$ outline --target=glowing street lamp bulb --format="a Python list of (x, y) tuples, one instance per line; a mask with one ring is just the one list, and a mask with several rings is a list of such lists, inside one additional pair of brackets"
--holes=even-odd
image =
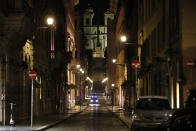
[(47, 19), (47, 21), (48, 25), (52, 25), (54, 21), (53, 18), (52, 19), (51, 17)]
[(124, 36), (121, 36), (121, 40), (122, 42), (126, 42), (127, 39), (126, 36), (122, 35)]
[(112, 62), (115, 63), (116, 63), (116, 59), (112, 59)]
[(109, 79), (107, 77), (103, 79), (102, 82), (103, 83), (104, 83)]
[(78, 63), (77, 68), (80, 68), (80, 65)]

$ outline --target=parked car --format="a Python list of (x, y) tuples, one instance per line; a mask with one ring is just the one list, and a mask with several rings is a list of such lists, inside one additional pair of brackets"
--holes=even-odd
[(134, 110), (132, 117), (132, 120), (131, 131), (136, 131), (140, 130), (144, 131), (142, 130), (161, 128), (160, 126), (164, 120), (165, 121), (172, 113), (172, 111), (167, 97), (159, 96), (145, 96), (141, 97), (137, 100), (136, 107)]
[(194, 89), (190, 90), (190, 93), (187, 100), (185, 104), (185, 107), (181, 109), (176, 110), (172, 115), (167, 121), (163, 122), (162, 126), (165, 126), (167, 131), (195, 131), (196, 129), (196, 90), (192, 90)]

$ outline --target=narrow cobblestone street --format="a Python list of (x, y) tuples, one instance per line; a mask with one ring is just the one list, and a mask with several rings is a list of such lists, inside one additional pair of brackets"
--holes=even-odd
[(69, 119), (61, 123), (60, 124), (49, 129), (46, 131), (65, 131), (63, 130), (70, 131), (129, 131), (129, 129), (124, 122), (123, 122), (110, 111), (108, 111), (107, 107), (99, 106), (91, 106), (93, 107), (88, 107), (85, 111), (80, 114), (76, 115), (76, 116)]

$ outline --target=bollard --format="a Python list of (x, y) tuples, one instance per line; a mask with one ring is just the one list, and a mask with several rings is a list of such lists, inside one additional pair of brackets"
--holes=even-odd
[(17, 104), (11, 103), (10, 104), (10, 109), (11, 113), (10, 114), (10, 118), (9, 125), (11, 126), (15, 126), (15, 122), (13, 118), (13, 106)]

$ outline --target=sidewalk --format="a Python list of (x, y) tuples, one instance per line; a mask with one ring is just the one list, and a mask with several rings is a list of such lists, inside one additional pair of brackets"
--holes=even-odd
[(131, 126), (131, 110), (130, 112), (123, 110), (124, 109), (118, 106), (112, 106), (114, 107), (110, 106), (107, 106), (108, 110), (112, 112), (113, 112), (113, 114), (117, 116), (126, 126), (130, 128)]
[(49, 115), (41, 118), (37, 120), (34, 120), (33, 124), (33, 128), (31, 129), (30, 125), (30, 121), (25, 121), (19, 124), (17, 124), (17, 122), (15, 127), (7, 126), (0, 126), (0, 131), (32, 131), (32, 130), (34, 131), (45, 130), (60, 123), (69, 118), (70, 118), (70, 117), (82, 112), (82, 111), (86, 109), (86, 106), (82, 106), (80, 111), (80, 107), (78, 106), (75, 107), (77, 108), (67, 111), (69, 112), (53, 115)]

